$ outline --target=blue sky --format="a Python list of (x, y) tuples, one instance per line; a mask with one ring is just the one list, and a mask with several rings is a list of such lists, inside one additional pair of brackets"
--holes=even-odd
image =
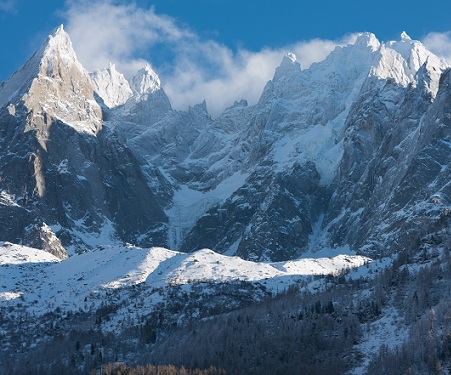
[(126, 1), (104, 0), (49, 0), (43, 1), (21, 0), (0, 0), (0, 49), (3, 53), (0, 62), (0, 81), (5, 79), (24, 63), (54, 28), (63, 22), (70, 35), (79, 59), (89, 71), (105, 67), (111, 60), (128, 77), (148, 60), (160, 76), (164, 87), (176, 108), (183, 108), (206, 99), (212, 112), (218, 113), (228, 104), (244, 97), (255, 103), (263, 87), (286, 52), (296, 52), (303, 67), (323, 58), (336, 46), (350, 42), (354, 33), (361, 31), (371, 31), (382, 41), (396, 39), (403, 30), (414, 39), (422, 40), (443, 57), (451, 57), (451, 2), (397, 1), (382, 0), (377, 2), (346, 0), (336, 1), (262, 0), (147, 0)]

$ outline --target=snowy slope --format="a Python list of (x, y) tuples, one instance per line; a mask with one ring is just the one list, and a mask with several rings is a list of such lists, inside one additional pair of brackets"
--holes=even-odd
[[(264, 284), (270, 289), (283, 289), (300, 278), (310, 275), (319, 275), (334, 274), (366, 264), (371, 260), (360, 256), (338, 256), (334, 258), (305, 259), (279, 263), (255, 263), (238, 258), (221, 255), (207, 249), (190, 254), (186, 254), (161, 248), (144, 249), (133, 247), (113, 247), (99, 248), (90, 252), (73, 256), (63, 261), (46, 252), (4, 242), (0, 250), (0, 303), (23, 303), (32, 312), (39, 315), (59, 307), (64, 311), (75, 310), (84, 307), (86, 298), (96, 305), (100, 305), (108, 290), (124, 289), (124, 299), (132, 286), (142, 284), (150, 288), (148, 293), (152, 293), (153, 289), (170, 285), (181, 285), (202, 282), (224, 282), (240, 280)], [(141, 297), (145, 298), (146, 292)]]
[(49, 253), (44, 251), (28, 247), (18, 245), (7, 242), (0, 242), (0, 265), (23, 265), (37, 263), (35, 264), (44, 263), (56, 263), (60, 262), (60, 259)]

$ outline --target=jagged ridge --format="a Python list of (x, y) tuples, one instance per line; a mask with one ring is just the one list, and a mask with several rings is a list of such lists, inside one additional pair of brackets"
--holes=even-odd
[[(400, 234), (416, 220), (426, 220), (432, 227), (447, 207), (448, 193), (444, 186), (436, 191), (411, 188), (418, 185), (410, 174), (424, 151), (419, 133), (426, 123), (447, 123), (433, 114), (446, 112), (445, 98), (447, 90), (443, 82), (439, 91), (439, 78), (447, 65), (403, 32), (400, 41), (381, 43), (370, 33), (359, 34), (353, 44), (337, 48), (323, 61), (303, 70), (293, 54), (286, 55), (256, 105), (249, 107), (245, 101), (237, 102), (216, 119), (210, 118), (205, 102), (185, 112), (173, 110), (156, 74), (148, 64), (128, 81), (113, 67), (89, 75), (78, 62), (67, 35), (61, 26), (26, 65), (1, 86), (3, 142), (7, 150), (20, 137), (32, 130), (30, 143), (39, 142), (19, 152), (22, 174), (28, 177), (26, 184), (17, 184), (17, 174), (11, 173), (18, 159), (6, 153), (2, 159), (4, 172), (9, 183), (3, 183), (2, 190), (11, 197), (21, 197), (27, 191), (26, 202), (14, 198), (15, 206), (4, 206), (4, 212), (24, 211), (16, 227), (5, 228), (3, 238), (33, 243), (24, 235), (33, 221), (43, 221), (58, 234), (64, 244), (80, 251), (105, 241), (113, 244), (118, 238), (135, 243), (169, 246), (175, 250), (191, 251), (204, 247), (254, 260), (281, 260), (328, 248), (347, 248), (377, 256), (412, 242)], [(430, 174), (430, 181), (446, 179), (447, 169)], [(61, 145), (58, 139), (75, 139), (75, 146)], [(80, 186), (75, 190), (85, 198), (73, 200), (74, 191), (68, 186)], [(24, 159), (28, 152), (33, 154), (31, 167)], [(428, 202), (430, 196), (441, 196), (433, 202), (434, 208)], [(21, 124), (23, 130), (19, 133), (11, 123)], [(446, 135), (436, 141), (446, 143)]]

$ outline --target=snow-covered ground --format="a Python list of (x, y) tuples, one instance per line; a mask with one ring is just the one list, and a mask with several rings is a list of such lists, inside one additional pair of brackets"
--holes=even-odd
[(58, 307), (63, 311), (86, 309), (88, 300), (91, 305), (99, 306), (104, 295), (110, 291), (139, 284), (152, 289), (164, 287), (168, 285), (182, 285), (201, 282), (221, 283), (240, 280), (264, 284), (268, 291), (282, 290), (299, 280), (311, 275), (319, 275), (334, 274), (366, 264), (372, 260), (361, 256), (341, 255), (331, 258), (303, 259), (276, 263), (258, 263), (218, 254), (211, 250), (207, 249), (187, 254), (160, 248), (145, 249), (129, 246), (116, 246), (100, 247), (93, 251), (74, 256), (62, 261), (47, 252), (9, 243), (0, 243), (0, 306), (21, 303), (27, 305), (30, 312), (38, 315), (54, 310)]
[(382, 345), (386, 345), (390, 351), (394, 350), (402, 345), (408, 339), (408, 327), (405, 325), (398, 322), (403, 320), (399, 315), (398, 311), (395, 308), (391, 307), (385, 311), (381, 318), (369, 324), (364, 334), (362, 342), (358, 344), (357, 348), (363, 353), (363, 360), (361, 365), (353, 369), (349, 374), (356, 375), (360, 375), (365, 374), (369, 363), (373, 355), (377, 354), (382, 346)]

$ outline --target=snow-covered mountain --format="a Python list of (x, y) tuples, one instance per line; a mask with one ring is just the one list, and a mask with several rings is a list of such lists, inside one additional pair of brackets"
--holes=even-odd
[[(47, 345), (61, 335), (64, 328), (91, 340), (90, 350), (78, 347), (73, 354), (61, 354), (74, 366), (83, 362), (87, 373), (96, 366), (87, 362), (87, 355), (119, 360), (114, 344), (107, 353), (95, 348), (106, 338), (90, 339), (94, 335), (132, 336), (125, 342), (136, 347), (122, 350), (125, 362), (133, 351), (158, 353), (195, 338), (184, 332), (173, 334), (175, 328), (197, 323), (195, 331), (210, 330), (214, 320), (194, 321), (223, 313), (228, 326), (245, 321), (234, 310), (258, 303), (263, 315), (245, 309), (246, 325), (274, 325), (264, 332), (281, 332), (278, 320), (296, 325), (297, 332), (313, 332), (312, 337), (344, 337), (343, 350), (336, 358), (347, 369), (359, 373), (371, 368), (370, 355), (383, 347), (383, 336), (392, 337), (389, 347), (394, 348), (409, 337), (407, 325), (424, 330), (427, 310), (445, 306), (450, 243), (450, 74), (449, 66), (403, 32), (399, 40), (382, 43), (370, 32), (357, 35), (354, 43), (337, 48), (324, 60), (305, 70), (293, 54), (285, 55), (255, 106), (239, 100), (214, 119), (208, 114), (207, 100), (185, 111), (174, 111), (156, 72), (147, 64), (128, 80), (111, 64), (108, 68), (89, 74), (77, 59), (69, 37), (61, 25), (26, 64), (0, 85), (0, 343), (6, 348), (4, 356)], [(220, 356), (220, 361), (237, 345), (225, 338), (223, 348), (207, 354)], [(320, 317), (333, 330), (318, 336), (315, 330)], [(420, 284), (434, 272), (441, 278)], [(14, 356), (11, 374), (22, 361)], [(294, 295), (276, 296), (286, 290), (297, 290)], [(414, 313), (398, 308), (404, 302)], [(446, 312), (436, 318), (446, 323)], [(270, 340), (262, 343), (262, 354), (266, 349)], [(237, 346), (251, 342), (247, 336)], [(382, 349), (380, 361), (388, 360)], [(15, 331), (18, 323), (26, 330)], [(282, 363), (288, 352), (278, 357)]]
[[(389, 217), (383, 227), (396, 229), (399, 222), (412, 216), (403, 207), (391, 206), (385, 201), (398, 188), (399, 179), (416, 152), (411, 141), (405, 141), (415, 130), (427, 110), (437, 113), (432, 107), (438, 91), (440, 75), (448, 66), (404, 33), (400, 41), (382, 44), (370, 33), (358, 35), (354, 44), (337, 48), (322, 62), (315, 64), (303, 71), (293, 55), (287, 55), (266, 87), (258, 104), (252, 107), (237, 103), (204, 129), (198, 125), (188, 134), (194, 137), (200, 132), (185, 159), (182, 153), (173, 153), (178, 163), (167, 167), (168, 172), (182, 188), (180, 195), (187, 196), (186, 188), (203, 192), (197, 199), (183, 203), (176, 190), (173, 209), (169, 214), (169, 227), (182, 232), (176, 243), (177, 248), (188, 251), (204, 246), (226, 253), (239, 255), (247, 259), (285, 259), (327, 247), (349, 247), (357, 251), (379, 257), (391, 250), (393, 240), (404, 246), (398, 235), (380, 232), (381, 215)], [(383, 171), (373, 171), (373, 163), (389, 164), (393, 156), (387, 148), (387, 142), (397, 154), (399, 161)], [(428, 203), (424, 191), (410, 198), (413, 205)], [(187, 211), (196, 214), (200, 204), (207, 212), (198, 218), (188, 215)], [(221, 194), (223, 185), (233, 186), (232, 193)], [(180, 164), (189, 176), (181, 181), (179, 172)], [(403, 141), (411, 147), (401, 151), (397, 146)], [(379, 179), (387, 184), (382, 189), (375, 185)], [(390, 177), (386, 173), (396, 176), (396, 180), (388, 183)], [(437, 215), (420, 220), (436, 220)], [(145, 149), (138, 149), (137, 154), (145, 153)], [(242, 184), (238, 189), (234, 184), (238, 181)], [(184, 144), (179, 150), (189, 150)], [(161, 124), (166, 130), (168, 121)]]
[[(2, 205), (0, 209), (3, 223), (1, 231), (1, 239), (46, 249), (63, 258), (66, 252), (84, 251), (98, 244), (105, 244), (119, 240), (150, 245), (149, 238), (156, 241), (160, 229), (167, 220), (162, 205), (156, 198), (134, 156), (118, 139), (117, 135), (104, 124), (102, 107), (95, 99), (94, 85), (88, 73), (77, 60), (67, 33), (60, 26), (22, 68), (1, 85), (0, 134), (1, 191), (10, 203)], [(47, 246), (49, 236), (43, 232), (48, 232), (59, 246)], [(165, 245), (165, 233), (160, 242)]]
[[(428, 168), (429, 179), (417, 189), (418, 179), (411, 174), (425, 150), (421, 129), (441, 125), (446, 117), (446, 78), (441, 78), (448, 65), (403, 32), (399, 41), (380, 43), (373, 34), (360, 33), (353, 44), (337, 48), (323, 61), (303, 70), (293, 54), (286, 54), (256, 105), (248, 106), (246, 101), (237, 102), (216, 119), (212, 119), (204, 102), (185, 112), (173, 110), (156, 73), (148, 63), (128, 81), (112, 64), (107, 69), (90, 74), (78, 62), (68, 35), (61, 25), (22, 68), (0, 86), (0, 99), (2, 118), (2, 194), (15, 204), (1, 205), (2, 215), (15, 217), (11, 225), (3, 228), (0, 238), (44, 249), (43, 228), (53, 233), (59, 254), (81, 252), (99, 245), (127, 242), (143, 246), (161, 246), (188, 252), (204, 248), (253, 260), (285, 260), (326, 248), (344, 248), (378, 257), (416, 240), (406, 234), (418, 219), (433, 227), (448, 203), (447, 183), (431, 184), (448, 178), (445, 159), (440, 169)], [(446, 145), (446, 134), (436, 140)]]
[[(107, 294), (111, 291), (120, 291), (121, 299), (127, 299), (132, 287), (138, 286), (145, 290), (141, 294), (142, 299), (153, 299), (157, 298), (156, 289), (177, 285), (188, 288), (195, 283), (222, 283), (240, 280), (265, 286), (268, 292), (274, 292), (278, 289), (284, 290), (290, 285), (314, 275), (334, 275), (369, 263), (371, 259), (360, 256), (339, 255), (333, 258), (321, 258), (273, 263), (257, 263), (244, 260), (238, 257), (230, 257), (218, 254), (208, 249), (203, 249), (190, 254), (177, 252), (161, 248), (144, 249), (131, 246), (104, 246), (93, 251), (70, 257), (63, 261), (48, 252), (9, 243), (0, 243), (0, 265), (5, 266), (0, 277), (0, 284), (8, 291), (0, 291), (0, 300), (3, 305), (16, 305), (14, 300), (19, 299), (30, 313), (39, 316), (53, 311), (56, 305), (64, 312), (83, 309), (87, 299), (98, 308), (104, 301)], [(149, 302), (145, 307), (152, 311), (155, 303)]]

